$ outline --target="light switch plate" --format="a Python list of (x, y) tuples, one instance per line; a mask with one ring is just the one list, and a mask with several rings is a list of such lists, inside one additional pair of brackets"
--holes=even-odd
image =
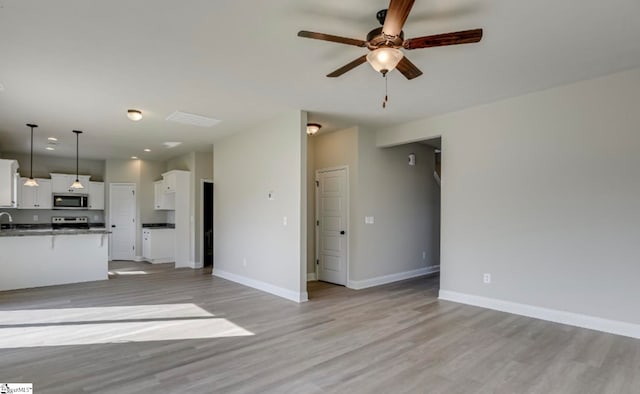
[(365, 216), (365, 224), (374, 224), (374, 217), (372, 216)]

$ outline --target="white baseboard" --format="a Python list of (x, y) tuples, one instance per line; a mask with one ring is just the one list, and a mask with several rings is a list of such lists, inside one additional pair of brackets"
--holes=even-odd
[(317, 281), (317, 276), (315, 272), (313, 273), (307, 273), (307, 281)]
[(346, 287), (357, 290), (381, 285), (403, 280), (438, 272), (440, 271), (440, 266), (425, 267), (424, 268), (387, 275), (358, 281), (354, 280), (349, 280)]
[(439, 299), (486, 308), (563, 324), (574, 326), (640, 339), (640, 325), (586, 315), (517, 303), (479, 296), (445, 290), (439, 290)]
[(141, 262), (146, 261), (143, 256), (135, 256), (133, 260), (133, 261), (137, 262)]
[(225, 279), (250, 287), (272, 294), (279, 296), (286, 299), (300, 303), (308, 301), (308, 292), (297, 292), (277, 286), (264, 282), (214, 268), (212, 275), (218, 277)]

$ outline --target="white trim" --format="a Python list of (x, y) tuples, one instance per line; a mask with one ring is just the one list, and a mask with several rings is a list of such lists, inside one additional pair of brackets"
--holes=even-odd
[(218, 269), (214, 268), (212, 275), (253, 288), (299, 303), (308, 301), (308, 292), (297, 292), (277, 286), (264, 282)]
[(440, 271), (440, 265), (427, 267), (414, 270), (397, 273), (358, 281), (354, 280), (348, 281), (347, 287), (353, 289), (358, 290), (390, 283), (403, 280), (435, 273)]
[(445, 290), (439, 290), (439, 299), (454, 302), (510, 313), (578, 327), (579, 327), (625, 336), (640, 339), (640, 325), (619, 321), (606, 319), (597, 317), (535, 306), (468, 294)]
[(142, 256), (134, 256), (133, 261), (138, 262), (142, 262), (147, 260)]
[(317, 281), (317, 274), (314, 272), (310, 273), (307, 273), (307, 281)]
[(349, 167), (348, 165), (339, 166), (319, 169), (315, 170), (315, 221), (314, 225), (315, 239), (315, 259), (314, 263), (316, 276), (317, 281), (319, 277), (319, 241), (320, 235), (318, 229), (317, 223), (320, 211), (319, 198), (319, 186), (318, 188), (319, 176), (322, 173), (345, 170), (346, 182), (346, 234), (346, 255), (345, 259), (346, 263), (346, 282), (347, 288), (350, 281), (350, 236), (351, 232), (350, 225), (350, 206), (351, 202), (350, 197), (351, 192), (350, 188)]

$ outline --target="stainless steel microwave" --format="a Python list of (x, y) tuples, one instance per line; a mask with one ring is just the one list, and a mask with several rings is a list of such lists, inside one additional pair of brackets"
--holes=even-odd
[(88, 194), (62, 193), (54, 193), (53, 196), (53, 209), (88, 209)]

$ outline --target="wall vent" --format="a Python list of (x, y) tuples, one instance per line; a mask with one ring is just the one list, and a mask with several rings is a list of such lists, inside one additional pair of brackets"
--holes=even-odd
[(166, 120), (184, 124), (196, 126), (201, 127), (211, 127), (216, 125), (222, 121), (216, 119), (207, 117), (205, 116), (178, 111), (175, 111), (166, 118)]

